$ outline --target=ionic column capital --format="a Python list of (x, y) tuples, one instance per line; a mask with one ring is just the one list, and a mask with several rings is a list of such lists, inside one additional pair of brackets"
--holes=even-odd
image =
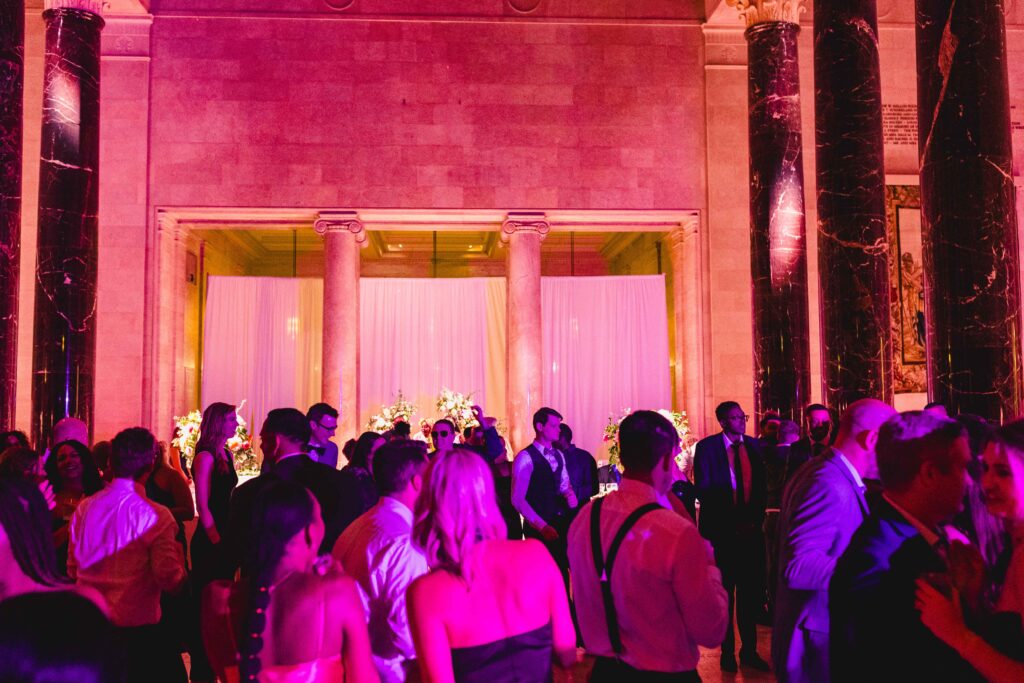
[(50, 10), (67, 9), (79, 10), (93, 14), (102, 18), (102, 13), (103, 5), (108, 4), (102, 0), (44, 0), (44, 11)]
[(369, 239), (363, 223), (359, 220), (357, 212), (321, 212), (314, 224), (314, 230), (324, 238), (329, 233), (349, 233), (353, 235), (357, 244), (364, 247)]
[(538, 234), (542, 240), (550, 230), (550, 225), (544, 213), (510, 213), (502, 224), (501, 233), (501, 243), (508, 243), (513, 235), (519, 233), (529, 233)]
[(668, 234), (668, 242), (670, 247), (681, 246), (691, 239), (699, 234), (699, 228), (700, 224), (699, 217), (695, 215), (671, 229)]
[(728, 5), (736, 8), (740, 16), (745, 22), (748, 28), (758, 24), (773, 22), (784, 22), (799, 24), (801, 14), (806, 11), (805, 0), (725, 0)]

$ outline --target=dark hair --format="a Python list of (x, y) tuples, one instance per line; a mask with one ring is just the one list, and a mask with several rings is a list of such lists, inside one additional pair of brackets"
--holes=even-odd
[(0, 453), (0, 477), (30, 477), (36, 473), (40, 456), (36, 451), (23, 446), (9, 446)]
[(770, 421), (778, 421), (781, 423), (782, 419), (779, 413), (773, 411), (769, 411), (764, 413), (759, 423), (760, 428), (763, 430)]
[(309, 421), (304, 414), (293, 408), (279, 408), (269, 411), (263, 426), (264, 430), (287, 439), (292, 442), (304, 445), (309, 443), (311, 435)]
[(270, 602), (270, 589), (274, 573), (284, 554), (287, 543), (313, 522), (314, 506), (312, 495), (304, 486), (284, 480), (276, 480), (261, 490), (256, 497), (249, 538), (254, 539), (248, 550), (245, 573), (251, 577), (245, 622), (245, 634), (239, 646), (241, 680), (256, 680), (262, 667), (259, 654), (263, 646), (262, 634), (266, 626), (266, 611)]
[(563, 419), (561, 414), (552, 408), (548, 407), (541, 407), (533, 416), (532, 423), (536, 433), (540, 433), (537, 427), (538, 424), (545, 425), (551, 416), (556, 417), (560, 420)]
[(803, 413), (805, 420), (813, 411), (824, 411), (829, 413), (831, 420), (831, 413), (828, 408), (824, 405), (819, 403), (812, 403), (805, 407)]
[[(978, 459), (985, 450), (988, 444), (992, 439), (996, 429), (984, 418), (976, 415), (962, 414), (952, 418), (965, 429), (971, 454), (973, 459)], [(980, 472), (976, 473), (972, 472), (973, 477), (980, 478)]]
[(306, 413), (307, 420), (319, 423), (323, 416), (329, 416), (336, 419), (338, 418), (338, 411), (328, 404), (323, 402), (312, 405)]
[(221, 424), (226, 416), (236, 414), (235, 406), (221, 402), (213, 402), (205, 409), (200, 426), (199, 437), (192, 453), (197, 454), (208, 451), (213, 457), (215, 466), (218, 472), (225, 473), (228, 467), (233, 464), (227, 451), (226, 442), (217, 443), (220, 437)]
[(728, 414), (728, 412), (735, 408), (742, 409), (739, 403), (735, 401), (726, 401), (719, 404), (715, 409), (715, 413), (716, 419), (720, 422), (724, 421)]
[(156, 440), (152, 433), (140, 426), (123, 430), (116, 435), (112, 441), (111, 465), (114, 477), (135, 479), (139, 476), (153, 467), (156, 457)]
[(566, 438), (567, 442), (571, 443), (573, 436), (573, 432), (570, 426), (563, 422), (560, 426), (560, 435)]
[(395, 436), (401, 438), (409, 438), (411, 434), (411, 427), (408, 422), (400, 421), (395, 424), (393, 430)]
[(447, 425), (452, 433), (452, 434), (456, 434), (456, 428), (453, 421), (447, 418), (442, 418), (435, 421), (432, 426), (432, 431), (440, 424)]
[(44, 464), (45, 471), (55, 493), (60, 492), (65, 488), (59, 472), (57, 453), (65, 445), (71, 447), (79, 457), (82, 467), (82, 478), (83, 492), (87, 495), (91, 495), (103, 488), (102, 478), (89, 450), (85, 445), (76, 440), (65, 440), (55, 445), (52, 449), (49, 457)]
[(799, 436), (800, 428), (798, 424), (791, 420), (781, 420), (779, 427), (779, 435), (781, 436), (784, 434)]
[(0, 434), (0, 448), (6, 448), (8, 440), (14, 439), (19, 447), (26, 448), (30, 448), (30, 443), (26, 434), (19, 430), (10, 430)]
[(925, 461), (932, 461), (945, 473), (951, 466), (950, 448), (956, 439), (966, 437), (966, 431), (960, 423), (947, 418), (943, 418), (921, 411), (907, 411), (891, 417), (880, 427), (876, 450), (879, 472), (884, 488), (899, 492), (907, 490), (917, 476)]
[(418, 469), (420, 474), (429, 461), (426, 452), (425, 443), (412, 441), (402, 441), (385, 444), (375, 453), (373, 461), (373, 476), (379, 495), (384, 496), (401, 491), (406, 488)]
[(664, 458), (671, 457), (673, 447), (679, 443), (678, 433), (669, 420), (657, 412), (645, 410), (640, 410), (632, 413), (623, 420), (619, 428), (620, 459), (625, 470), (644, 473), (653, 471)]
[(382, 435), (372, 431), (362, 432), (357, 441), (351, 457), (349, 461), (350, 466), (357, 467), (369, 471), (369, 456), (374, 444), (379, 440), (384, 438)]
[[(115, 628), (95, 603), (74, 591), (45, 591), (18, 595), (0, 603), (0, 680), (9, 683), (124, 683), (126, 674), (121, 649), (116, 641)], [(69, 638), (54, 637), (54, 624), (68, 629)]]
[(26, 576), (41, 585), (55, 586), (67, 583), (67, 579), (59, 573), (52, 537), (51, 517), (45, 500), (34, 481), (24, 478), (0, 478), (0, 523), (8, 537), (12, 553), (19, 567)]
[(927, 410), (932, 408), (936, 408), (940, 407), (946, 410), (945, 404), (939, 401), (932, 401), (925, 404), (923, 410)]

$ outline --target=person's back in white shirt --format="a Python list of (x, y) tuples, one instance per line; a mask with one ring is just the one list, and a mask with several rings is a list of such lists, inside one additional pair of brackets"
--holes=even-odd
[(116, 626), (129, 627), (156, 624), (160, 618), (160, 596), (162, 591), (175, 591), (186, 579), (182, 548), (175, 538), (177, 526), (171, 512), (166, 508), (147, 499), (142, 484), (130, 479), (117, 478), (107, 487), (81, 502), (70, 523), (68, 574), (81, 585), (90, 587), (100, 593), (108, 604), (111, 620)]
[[(711, 559), (707, 545), (692, 522), (672, 510), (666, 509), (651, 512), (641, 517), (622, 543), (613, 567), (611, 584), (624, 651), (623, 660), (631, 666), (646, 671), (676, 672), (696, 669), (699, 658), (698, 645), (713, 647), (720, 644), (725, 631), (727, 602), (719, 572)], [(600, 584), (597, 578), (591, 542), (592, 502), (583, 508), (570, 527), (568, 553), (579, 625), (589, 655), (614, 657), (610, 642)], [(618, 491), (605, 496), (600, 516), (602, 554), (606, 557), (613, 539), (628, 516), (641, 506), (654, 502), (665, 505), (652, 486), (625, 478)]]

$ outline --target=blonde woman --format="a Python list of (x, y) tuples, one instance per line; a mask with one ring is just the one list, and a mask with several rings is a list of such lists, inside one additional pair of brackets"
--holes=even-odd
[(476, 452), (458, 447), (437, 457), (428, 468), (426, 485), (416, 505), (413, 541), (423, 550), (432, 571), (411, 584), (407, 598), (411, 630), (424, 683), (539, 683), (552, 680), (552, 659), (567, 668), (575, 661), (575, 636), (561, 574), (547, 550), (537, 541), (507, 541), (505, 525), (496, 503), (492, 475), (486, 462)]

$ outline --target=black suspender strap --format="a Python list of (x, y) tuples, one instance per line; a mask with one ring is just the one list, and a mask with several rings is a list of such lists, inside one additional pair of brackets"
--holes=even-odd
[(641, 517), (650, 512), (664, 508), (656, 503), (649, 503), (635, 510), (628, 516), (614, 536), (606, 558), (602, 552), (600, 530), (600, 511), (604, 498), (599, 498), (594, 501), (591, 513), (591, 542), (596, 572), (601, 588), (610, 644), (616, 656), (620, 656), (623, 650), (618, 622), (611, 589), (611, 577), (615, 559), (622, 543), (628, 533)]

